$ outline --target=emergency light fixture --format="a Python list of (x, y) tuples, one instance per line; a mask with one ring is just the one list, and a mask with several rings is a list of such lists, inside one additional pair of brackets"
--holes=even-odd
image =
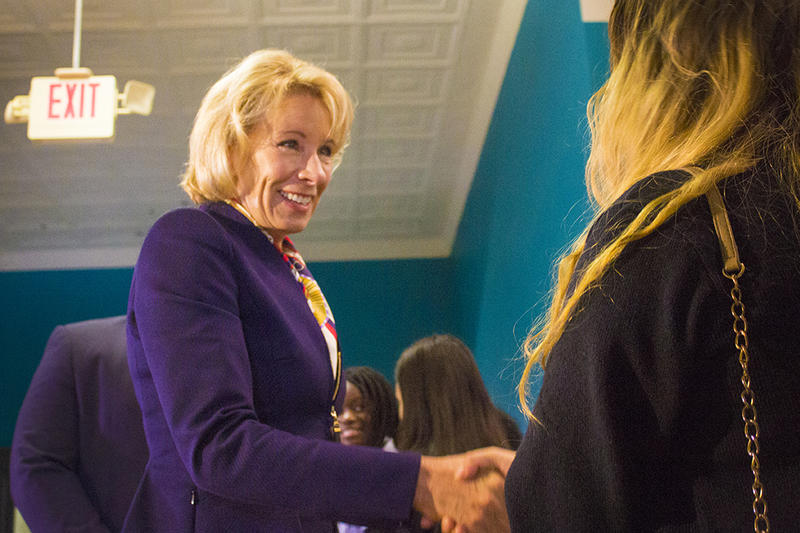
[(89, 68), (79, 67), (82, 0), (76, 0), (73, 52), (73, 66), (69, 68), (56, 68), (54, 76), (32, 77), (29, 94), (16, 96), (6, 105), (4, 116), (6, 124), (28, 123), (28, 138), (35, 141), (76, 139), (83, 140), (113, 140), (116, 116), (120, 114), (150, 115), (156, 89), (151, 85), (133, 80), (127, 82), (122, 93), (118, 93), (116, 77), (109, 75), (95, 76)]

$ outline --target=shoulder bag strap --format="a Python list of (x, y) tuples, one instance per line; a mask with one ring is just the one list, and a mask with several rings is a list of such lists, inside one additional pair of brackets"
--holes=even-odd
[(741, 298), (741, 291), (738, 281), (745, 269), (744, 264), (740, 261), (739, 254), (725, 206), (723, 198), (715, 184), (706, 194), (720, 246), (724, 266), (722, 270), (723, 275), (732, 281), (733, 285), (730, 293), (732, 301), (730, 310), (733, 317), (734, 344), (739, 354), (739, 362), (742, 369), (742, 391), (740, 395), (743, 404), (742, 417), (744, 424), (744, 433), (747, 439), (747, 453), (750, 458), (751, 471), (753, 475), (752, 491), (753, 495), (754, 532), (768, 532), (767, 506), (764, 488), (760, 478), (759, 447), (759, 429), (748, 367), (749, 359), (747, 329), (747, 322), (744, 315), (745, 308)]

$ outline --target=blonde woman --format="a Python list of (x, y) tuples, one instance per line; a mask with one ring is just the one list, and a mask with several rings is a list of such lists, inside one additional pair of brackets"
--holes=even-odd
[[(787, 0), (617, 0), (610, 19), (611, 66), (610, 77), (589, 103), (592, 144), (586, 179), (598, 215), (560, 263), (549, 314), (526, 340), (527, 365), (519, 390), (532, 421), (507, 478), (506, 498), (513, 531), (746, 531), (772, 525), (776, 531), (794, 530), (800, 522), (800, 361), (796, 336), (800, 318), (800, 1)], [(723, 276), (721, 254), (705, 193), (714, 186), (722, 192), (745, 268), (739, 280), (746, 309), (750, 385), (757, 409), (745, 409), (747, 418), (757, 415), (759, 433), (748, 441), (743, 432), (743, 371), (734, 342), (730, 281)], [(542, 391), (536, 400), (527, 396), (529, 380), (543, 367)]]
[[(347, 447), (335, 441), (345, 393), (340, 374), (342, 364), (333, 316), (320, 288), (288, 236), (305, 230), (348, 143), (354, 108), (349, 95), (333, 75), (282, 50), (261, 50), (243, 59), (210, 88), (199, 109), (190, 139), (189, 163), (181, 185), (198, 207), (177, 209), (162, 216), (147, 235), (134, 271), (128, 309), (127, 346), (133, 384), (141, 407), (150, 457), (122, 528), (127, 532), (333, 532), (336, 520), (362, 524), (397, 522), (409, 516), (413, 507), (433, 520), (443, 516), (473, 531), (494, 531), (507, 525), (502, 499), (503, 477), (494, 471), (475, 481), (455, 480), (455, 474), (467, 457), (431, 458), (361, 447)], [(503, 451), (481, 452), (503, 467)]]

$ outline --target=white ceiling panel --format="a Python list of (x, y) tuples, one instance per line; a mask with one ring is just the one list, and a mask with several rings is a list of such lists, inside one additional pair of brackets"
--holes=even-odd
[[(334, 72), (352, 93), (358, 105), (351, 144), (308, 228), (294, 239), (311, 261), (440, 257), (449, 255), (526, 1), (520, 0), (143, 0), (84, 0), (80, 63), (99, 75), (114, 74), (120, 85), (133, 78), (157, 87), (152, 116), (119, 116), (113, 143), (34, 144), (27, 140), (25, 124), (2, 124), (0, 137), (0, 270), (25, 270), (132, 266), (147, 229), (164, 211), (190, 203), (177, 184), (187, 155), (187, 141), (194, 115), (206, 90), (227, 68), (253, 50), (270, 47), (285, 48)], [(56, 68), (72, 65), (74, 3), (70, 0), (31, 0), (0, 3), (0, 104), (29, 91), (31, 76), (51, 76)]]

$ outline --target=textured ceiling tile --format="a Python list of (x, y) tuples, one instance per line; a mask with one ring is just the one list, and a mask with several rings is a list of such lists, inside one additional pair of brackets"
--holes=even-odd
[[(154, 104), (154, 113), (160, 113), (162, 109), (169, 114), (183, 115), (193, 119), (199, 107), (204, 95), (227, 67), (221, 66), (220, 72), (193, 74), (175, 74), (169, 77), (169, 82), (158, 83), (158, 78), (152, 81), (156, 87), (156, 92)], [(186, 140), (181, 135), (180, 141)]]
[(375, 219), (386, 218), (390, 219), (407, 218), (419, 218), (423, 215), (424, 199), (422, 194), (413, 194), (399, 193), (391, 195), (381, 194), (361, 195), (358, 199), (358, 215), (359, 219)]
[(321, 199), (315, 211), (312, 219), (315, 223), (322, 222), (326, 223), (332, 220), (352, 219), (355, 215), (356, 211), (356, 200), (354, 196), (350, 195), (345, 195), (326, 192)]
[(393, 138), (372, 138), (363, 140), (361, 146), (363, 153), (362, 163), (367, 167), (378, 168), (396, 167), (410, 164), (421, 165), (428, 165), (432, 157), (433, 140), (429, 138), (406, 138), (397, 137)]
[(0, 214), (5, 209), (16, 206), (21, 203), (26, 204), (32, 202), (39, 196), (39, 192), (31, 187), (29, 183), (25, 180), (25, 176), (30, 175), (30, 169), (27, 163), (18, 159), (11, 159), (9, 164), (8, 158), (2, 153), (0, 153), (0, 158), (4, 163), (4, 169), (6, 172), (13, 173), (15, 177), (11, 177), (6, 175), (0, 177), (0, 190), (2, 190), (2, 194), (0, 194)]
[(99, 204), (87, 203), (63, 204), (39, 207), (35, 211), (28, 209), (7, 210), (9, 222), (0, 233), (4, 237), (7, 247), (16, 250), (49, 248), (56, 249), (67, 249), (71, 247), (114, 246), (140, 245), (149, 225), (141, 223), (149, 217), (154, 220), (161, 214), (152, 204), (144, 208), (121, 203), (115, 205), (107, 203)]
[(354, 165), (348, 165), (347, 161), (350, 154), (346, 153), (344, 157), (344, 162), (334, 173), (325, 195), (335, 194), (352, 195), (357, 191), (358, 185), (358, 173)]
[[(54, 70), (59, 65), (52, 56), (52, 51), (47, 40), (42, 39), (41, 35), (37, 33), (2, 33), (0, 37), (0, 77), (27, 75), (52, 75)], [(71, 48), (67, 57), (71, 57)]]
[[(151, 75), (157, 73), (159, 55), (158, 44), (151, 32), (135, 30), (112, 31), (106, 30), (86, 30), (82, 32), (80, 60), (80, 65), (91, 69), (95, 75), (114, 74), (122, 68), (131, 73)], [(53, 46), (58, 52), (53, 59), (51, 71), (48, 75), (52, 75), (52, 70), (58, 67), (68, 67), (72, 65), (73, 36), (72, 32), (60, 32), (52, 35)], [(117, 80), (123, 85), (126, 80)]]
[(33, 31), (36, 27), (38, 21), (34, 14), (26, 3), (14, 0), (2, 0), (0, 3), (0, 29), (4, 32), (16, 32)]
[(133, 154), (157, 154), (167, 152), (175, 156), (180, 154), (187, 150), (188, 140), (193, 121), (191, 115), (165, 115), (163, 124), (159, 125), (145, 117), (133, 115), (126, 116), (124, 120), (117, 120), (114, 146)]
[(378, 106), (364, 106), (359, 109), (359, 120), (361, 131), (372, 137), (384, 137), (398, 135), (428, 135), (436, 131), (438, 112), (438, 107), (433, 105), (392, 105)]
[(353, 0), (262, 0), (262, 8), (264, 17), (282, 17), (304, 15), (319, 17), (333, 15), (349, 15), (353, 8)]
[(362, 172), (361, 186), (360, 191), (364, 193), (404, 193), (420, 191), (423, 189), (428, 177), (426, 167), (421, 164), (416, 167), (410, 165), (405, 167), (391, 168), (365, 168)]
[(435, 103), (441, 101), (444, 75), (441, 69), (431, 68), (394, 68), (388, 67), (381, 69), (370, 69), (366, 74), (366, 94), (364, 99), (365, 103), (380, 103), (411, 102), (418, 101)]
[(369, 219), (358, 219), (356, 232), (359, 237), (372, 238), (378, 237), (382, 238), (393, 237), (397, 237), (412, 238), (420, 234), (422, 225), (420, 219), (408, 218), (375, 218)]
[(301, 25), (299, 26), (272, 26), (266, 27), (261, 30), (260, 46), (267, 48), (276, 48), (285, 49), (296, 55), (305, 59), (319, 64), (344, 63), (352, 61), (353, 57), (352, 29), (347, 26), (317, 25), (319, 26)]
[(162, 28), (171, 27), (176, 28), (190, 26), (200, 26), (204, 27), (228, 24), (245, 24), (252, 16), (252, 0), (156, 0), (156, 7), (159, 16), (158, 25)]
[(411, 24), (379, 25), (369, 28), (367, 52), (369, 61), (395, 61), (399, 62), (428, 61), (446, 62), (451, 60), (456, 28), (455, 24), (429, 24), (423, 25)]
[[(318, 220), (312, 219), (307, 228), (302, 233), (292, 237), (292, 239), (302, 251), (307, 249), (304, 243), (325, 242), (343, 243), (345, 249), (356, 237), (357, 223), (355, 219), (340, 218), (331, 220)], [(309, 256), (304, 252), (304, 257), (309, 258)], [(351, 253), (350, 258), (354, 257)]]
[[(147, 229), (165, 211), (191, 203), (178, 184), (187, 156), (187, 142), (193, 119), (204, 93), (229, 67), (256, 48), (282, 47), (335, 73), (357, 102), (352, 142), (307, 230), (296, 236), (307, 259), (326, 260), (445, 256), (452, 243), (500, 82), (526, 0), (84, 0), (81, 64), (99, 74), (115, 74), (120, 90), (131, 78), (156, 86), (153, 114), (149, 116), (119, 116), (111, 143), (30, 143), (25, 124), (0, 125), (0, 270), (132, 265)], [(29, 91), (31, 76), (52, 76), (55, 68), (72, 65), (74, 0), (0, 0), (0, 105)], [(506, 16), (508, 27), (496, 25)]]
[[(117, 0), (83, 0), (81, 24), (84, 30), (89, 30), (101, 28), (107, 30), (141, 29), (146, 28), (151, 15), (150, 0), (143, 0), (122, 2)], [(39, 1), (32, 3), (37, 12), (41, 24), (49, 30), (56, 31), (73, 30), (75, 20), (75, 1), (71, 0)]]
[(172, 43), (163, 50), (167, 57), (169, 72), (176, 74), (195, 73), (214, 73), (218, 77), (237, 61), (251, 52), (252, 48), (247, 32), (238, 27), (217, 27), (206, 29), (202, 31), (183, 29), (173, 31), (162, 37)]
[(361, 91), (361, 73), (356, 69), (336, 66), (335, 63), (324, 61), (319, 61), (318, 64), (335, 75), (340, 82), (355, 100), (356, 106), (356, 120), (360, 114), (359, 105)]
[[(409, 15), (420, 16), (420, 14), (430, 15), (431, 14), (453, 14), (462, 9), (467, 0), (372, 0), (368, 2), (369, 8), (369, 15), (375, 16), (388, 15)], [(476, 1), (494, 1), (492, 0), (473, 0)]]

